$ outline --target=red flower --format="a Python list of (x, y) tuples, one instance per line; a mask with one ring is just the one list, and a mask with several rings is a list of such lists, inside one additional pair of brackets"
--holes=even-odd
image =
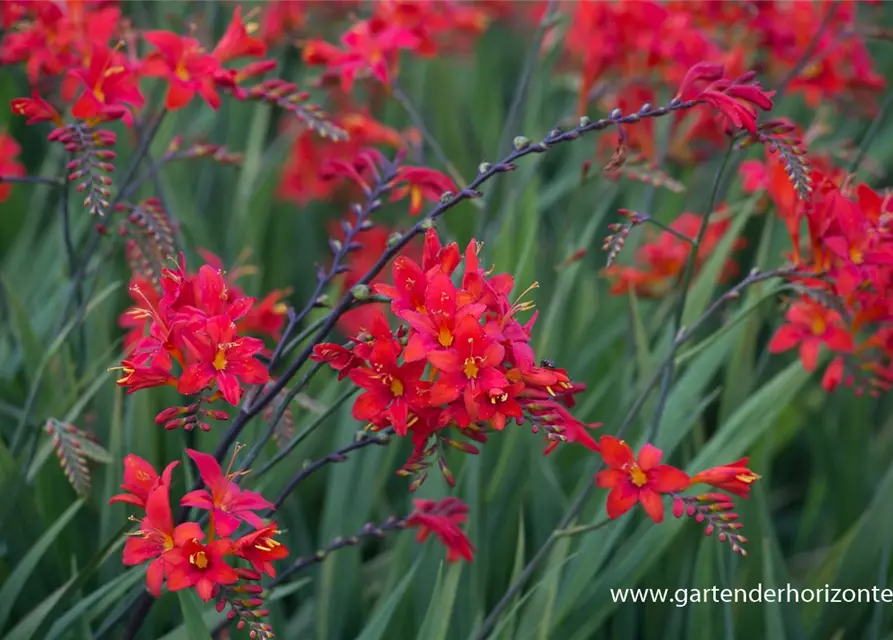
[(465, 408), (473, 420), (476, 413), (474, 398), (477, 393), (494, 388), (503, 388), (509, 385), (504, 375), (498, 368), (502, 364), (505, 353), (504, 347), (487, 336), (475, 318), (467, 316), (458, 323), (455, 332), (455, 344), (449, 349), (428, 353), (428, 361), (441, 372), (431, 391), (431, 404), (446, 404), (465, 394)]
[(248, 30), (242, 20), (241, 11), (241, 6), (237, 6), (230, 24), (211, 54), (221, 63), (242, 57), (261, 57), (265, 55), (267, 50), (266, 44), (260, 40), (249, 36)]
[(22, 149), (15, 139), (0, 131), (0, 203), (7, 199), (10, 193), (12, 184), (3, 184), (3, 177), (15, 177), (25, 175), (25, 167), (15, 160)]
[(153, 364), (142, 364), (132, 360), (122, 360), (121, 370), (126, 374), (117, 381), (117, 385), (128, 388), (128, 394), (143, 389), (166, 385), (177, 386), (177, 380), (170, 374), (169, 369)]
[(453, 562), (462, 559), (472, 562), (474, 549), (466, 535), (458, 526), (467, 520), (468, 507), (457, 498), (449, 497), (439, 501), (427, 500), (414, 500), (416, 509), (406, 520), (406, 526), (410, 528), (417, 527), (419, 531), (416, 538), (418, 542), (423, 542), (433, 533), (437, 536), (441, 543), (447, 550), (447, 562)]
[(190, 492), (182, 498), (181, 505), (210, 510), (212, 525), (218, 536), (228, 536), (238, 528), (241, 519), (257, 529), (264, 528), (264, 521), (253, 511), (275, 509), (273, 505), (256, 492), (241, 489), (231, 480), (231, 476), (224, 475), (216, 459), (211, 455), (190, 449), (185, 449), (198, 468), (202, 479), (207, 488)]
[(165, 105), (168, 110), (178, 109), (187, 105), (197, 93), (215, 110), (220, 106), (220, 99), (215, 89), (214, 76), (221, 68), (219, 60), (201, 49), (199, 42), (192, 38), (179, 36), (167, 31), (147, 31), (142, 37), (158, 50), (146, 56), (143, 71), (146, 75), (165, 78), (169, 84)]
[(45, 121), (50, 121), (60, 126), (64, 125), (62, 119), (56, 110), (47, 102), (34, 91), (31, 98), (17, 98), (12, 100), (10, 105), (13, 112), (28, 118), (26, 124), (29, 125)]
[(639, 501), (653, 522), (659, 523), (663, 520), (664, 507), (660, 494), (681, 491), (689, 485), (689, 476), (677, 468), (664, 464), (659, 464), (662, 456), (662, 451), (650, 444), (646, 444), (635, 459), (629, 444), (613, 436), (601, 436), (600, 443), (602, 456), (609, 469), (599, 472), (595, 479), (598, 486), (611, 489), (607, 502), (607, 513), (610, 518), (617, 518), (625, 513)]
[(109, 500), (109, 504), (119, 502), (132, 504), (145, 509), (149, 494), (161, 484), (170, 486), (171, 472), (180, 463), (176, 461), (169, 464), (164, 470), (160, 476), (149, 462), (134, 454), (128, 454), (124, 459), (124, 477), (122, 487), (127, 493), (115, 495)]
[[(680, 100), (693, 100), (711, 104), (737, 128), (746, 129), (752, 133), (756, 133), (757, 108), (768, 112), (773, 106), (771, 98), (776, 92), (764, 90), (760, 84), (754, 80), (755, 74), (749, 71), (733, 80), (722, 77), (724, 72), (723, 66), (701, 62), (690, 68), (683, 80), (676, 98)], [(710, 82), (701, 92), (692, 91), (693, 87), (703, 81)]]
[(251, 563), (255, 570), (265, 573), (271, 577), (275, 577), (276, 573), (272, 562), (288, 557), (289, 551), (283, 544), (274, 539), (275, 534), (280, 533), (275, 522), (271, 522), (270, 524), (244, 536), (235, 541), (233, 551), (235, 555), (244, 559)]
[(690, 481), (690, 485), (701, 483), (710, 485), (714, 487), (745, 498), (749, 498), (752, 483), (761, 477), (746, 467), (749, 458), (745, 457), (735, 462), (711, 468), (696, 474)]
[(804, 298), (791, 305), (786, 314), (788, 324), (782, 325), (776, 332), (768, 346), (770, 353), (779, 353), (793, 348), (799, 344), (799, 355), (804, 367), (808, 371), (814, 371), (817, 365), (820, 345), (824, 344), (833, 351), (846, 353), (852, 351), (854, 347), (852, 336), (842, 325), (840, 314), (810, 299)]
[(189, 522), (174, 526), (169, 500), (169, 484), (162, 482), (150, 493), (146, 502), (146, 515), (141, 521), (140, 529), (130, 534), (125, 543), (122, 560), (123, 564), (130, 566), (138, 565), (154, 558), (147, 569), (147, 588), (155, 597), (159, 596), (164, 577), (169, 574), (168, 555), (174, 548), (193, 538), (200, 538), (205, 535), (197, 523)]
[(203, 325), (186, 338), (198, 361), (186, 368), (179, 380), (178, 392), (188, 395), (197, 393), (215, 383), (228, 403), (236, 406), (241, 398), (242, 390), (238, 378), (248, 384), (265, 384), (270, 379), (266, 368), (253, 357), (264, 349), (263, 341), (255, 338), (236, 336), (236, 325), (228, 314), (210, 317)]
[(164, 555), (168, 565), (168, 587), (171, 592), (194, 586), (200, 598), (204, 601), (209, 601), (212, 597), (216, 586), (236, 583), (239, 577), (235, 570), (223, 558), (232, 552), (232, 542), (226, 538), (218, 539), (206, 544), (199, 543), (199, 537), (194, 537), (177, 546)]
[(89, 67), (70, 71), (71, 76), (78, 79), (84, 84), (85, 88), (72, 108), (72, 115), (88, 122), (122, 119), (128, 126), (132, 125), (131, 107), (138, 108), (143, 106), (144, 98), (139, 89), (135, 76), (118, 53), (107, 48), (96, 46), (91, 53)]
[(397, 177), (394, 183), (395, 188), (391, 197), (391, 201), (397, 201), (409, 196), (410, 200), (409, 215), (417, 215), (421, 210), (425, 199), (438, 203), (445, 192), (455, 193), (458, 189), (456, 185), (451, 178), (437, 171), (422, 167), (403, 166), (398, 169)]

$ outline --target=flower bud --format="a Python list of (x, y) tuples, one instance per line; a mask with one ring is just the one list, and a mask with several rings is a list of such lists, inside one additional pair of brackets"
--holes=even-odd
[(526, 149), (531, 143), (530, 139), (523, 136), (516, 136), (513, 141), (513, 145), (516, 150), (520, 151)]
[(358, 284), (353, 287), (351, 291), (352, 295), (355, 299), (359, 301), (363, 301), (368, 300), (370, 295), (370, 291), (368, 286), (364, 284)]

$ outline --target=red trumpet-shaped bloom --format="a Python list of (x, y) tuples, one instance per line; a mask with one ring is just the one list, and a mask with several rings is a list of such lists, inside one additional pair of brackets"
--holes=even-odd
[(228, 314), (211, 317), (188, 336), (187, 341), (197, 360), (185, 370), (179, 380), (178, 389), (183, 394), (194, 394), (215, 383), (227, 402), (235, 406), (239, 402), (242, 392), (239, 379), (248, 384), (265, 384), (269, 379), (269, 372), (254, 356), (264, 349), (263, 341), (255, 338), (236, 336), (236, 324)]
[(268, 525), (244, 536), (235, 541), (233, 551), (235, 555), (249, 561), (255, 570), (265, 573), (271, 577), (275, 577), (276, 573), (272, 563), (277, 560), (283, 559), (289, 555), (288, 549), (273, 537), (279, 532), (275, 521)]
[(124, 459), (124, 478), (121, 487), (126, 493), (115, 495), (109, 500), (109, 504), (118, 502), (131, 504), (145, 509), (149, 494), (161, 484), (170, 485), (172, 471), (180, 463), (176, 461), (169, 463), (160, 476), (149, 462), (134, 454), (128, 454)]
[(690, 484), (704, 483), (744, 498), (749, 498), (751, 485), (761, 477), (746, 467), (749, 458), (745, 457), (732, 463), (711, 468), (700, 472), (691, 478)]
[(820, 347), (823, 343), (834, 352), (851, 352), (854, 347), (852, 336), (843, 326), (840, 314), (823, 306), (817, 302), (807, 299), (803, 299), (791, 305), (786, 314), (788, 323), (778, 329), (769, 343), (769, 352), (778, 353), (794, 348), (799, 345), (799, 355), (804, 367), (808, 371), (814, 371), (817, 365)]
[(182, 37), (169, 31), (149, 31), (143, 34), (144, 39), (157, 50), (146, 56), (143, 71), (146, 75), (164, 78), (168, 83), (168, 90), (164, 106), (169, 110), (175, 110), (187, 106), (197, 92), (213, 110), (220, 106), (220, 98), (215, 89), (214, 75), (222, 69), (219, 60), (202, 49), (198, 41), (189, 37)]
[(233, 482), (230, 475), (225, 475), (216, 459), (211, 455), (190, 449), (185, 450), (198, 467), (202, 479), (207, 488), (193, 491), (185, 495), (181, 501), (182, 505), (204, 509), (211, 512), (211, 518), (216, 534), (220, 536), (228, 536), (238, 528), (240, 521), (244, 521), (257, 529), (264, 527), (264, 522), (254, 511), (270, 510), (275, 507), (259, 494), (248, 490), (243, 490)]
[(176, 591), (194, 586), (200, 598), (204, 601), (208, 601), (212, 598), (215, 586), (232, 584), (238, 581), (240, 575), (225, 561), (225, 556), (232, 552), (232, 541), (226, 538), (219, 539), (203, 544), (197, 536), (177, 546), (164, 555), (168, 565), (168, 587), (170, 591)]
[(418, 528), (417, 541), (424, 542), (433, 532), (447, 551), (447, 562), (453, 562), (463, 558), (470, 563), (473, 558), (474, 549), (466, 535), (458, 526), (467, 520), (468, 507), (457, 498), (450, 497), (439, 501), (429, 500), (414, 500), (416, 510), (406, 519), (406, 526)]
[(653, 521), (657, 523), (663, 521), (664, 507), (660, 494), (682, 491), (690, 484), (690, 478), (686, 473), (672, 466), (660, 463), (662, 451), (650, 444), (646, 444), (635, 458), (629, 444), (613, 436), (602, 436), (600, 440), (601, 453), (605, 462), (609, 469), (599, 472), (595, 479), (598, 486), (611, 489), (607, 502), (607, 513), (610, 518), (616, 518), (624, 514), (637, 503), (641, 503), (646, 512)]
[(154, 596), (159, 597), (164, 578), (168, 573), (167, 554), (177, 546), (192, 538), (205, 536), (198, 524), (189, 522), (174, 526), (169, 500), (169, 485), (161, 482), (148, 496), (145, 504), (146, 514), (140, 522), (140, 529), (128, 535), (123, 552), (122, 560), (125, 565), (133, 566), (152, 560), (147, 569), (147, 588)]

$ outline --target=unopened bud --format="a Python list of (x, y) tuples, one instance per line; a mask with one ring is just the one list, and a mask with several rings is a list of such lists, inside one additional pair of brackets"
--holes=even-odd
[(482, 174), (487, 172), (491, 169), (492, 165), (488, 162), (482, 162), (479, 164), (478, 171)]
[(355, 299), (359, 301), (363, 301), (368, 300), (370, 295), (370, 291), (368, 286), (364, 284), (358, 284), (353, 287), (351, 291), (352, 295)]
[(587, 116), (585, 115), (580, 117), (579, 122), (579, 126), (582, 127), (586, 127), (590, 125), (591, 123), (591, 119)]
[(522, 136), (516, 136), (513, 141), (513, 145), (515, 149), (519, 151), (525, 149), (529, 146), (531, 142), (529, 138)]

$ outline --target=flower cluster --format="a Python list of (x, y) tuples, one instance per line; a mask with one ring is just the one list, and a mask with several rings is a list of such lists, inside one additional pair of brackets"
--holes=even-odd
[(201, 408), (202, 403), (210, 403), (220, 398), (234, 406), (240, 402), (244, 385), (258, 385), (267, 383), (270, 375), (257, 357), (265, 348), (262, 340), (244, 335), (252, 330), (277, 335), (284, 320), (285, 308), (279, 300), (281, 292), (274, 292), (261, 302), (247, 296), (225, 276), (219, 266), (203, 265), (196, 274), (188, 273), (182, 253), (177, 267), (163, 269), (159, 287), (142, 277), (134, 277), (129, 293), (137, 305), (125, 311), (120, 320), (121, 325), (130, 330), (126, 341), (128, 356), (121, 364), (125, 375), (117, 383), (131, 391), (169, 384), (186, 396), (207, 393), (190, 406), (168, 408), (155, 419), (166, 428), (209, 428), (202, 418), (226, 419), (226, 412)]
[[(549, 439), (548, 452), (560, 442), (578, 442), (593, 450), (599, 449), (586, 428), (566, 410), (583, 386), (571, 382), (566, 371), (546, 362), (538, 366), (529, 342), (535, 315), (523, 324), (517, 315), (535, 306), (522, 298), (510, 301), (514, 279), (506, 274), (492, 275), (480, 265), (479, 244), (472, 240), (464, 251), (464, 271), (458, 287), (451, 278), (463, 261), (458, 244), (442, 245), (434, 228), (427, 231), (421, 264), (403, 255), (393, 262), (393, 285), (375, 284), (374, 291), (390, 299), (391, 312), (405, 324), (393, 332), (383, 312), (374, 315), (365, 330), (353, 336), (346, 346), (328, 342), (315, 346), (313, 359), (326, 363), (364, 390), (353, 405), (353, 415), (376, 431), (390, 427), (400, 436), (411, 436), (415, 451), (401, 472), (418, 475), (416, 484), (424, 480), (428, 459), (440, 452), (443, 443), (467, 452), (478, 451), (472, 444), (447, 437), (449, 429), (477, 442), (486, 442), (488, 433), (503, 430), (510, 421), (520, 423), (526, 418)], [(448, 480), (452, 479), (441, 457), (437, 457)]]
[[(273, 563), (288, 557), (288, 549), (274, 537), (279, 533), (276, 523), (263, 520), (256, 512), (272, 510), (274, 506), (257, 493), (241, 489), (233, 480), (235, 474), (224, 474), (214, 457), (188, 448), (186, 452), (196, 465), (205, 487), (188, 493), (181, 499), (180, 505), (208, 511), (209, 521), (206, 531), (198, 522), (190, 521), (174, 524), (170, 503), (171, 475), (178, 462), (169, 463), (160, 476), (148, 462), (132, 454), (124, 459), (124, 493), (112, 497), (108, 503), (120, 502), (133, 505), (145, 511), (143, 517), (139, 518), (140, 528), (128, 535), (123, 554), (123, 563), (129, 566), (149, 563), (146, 580), (148, 591), (158, 598), (165, 581), (170, 592), (194, 587), (201, 599), (207, 601), (217, 596), (222, 586), (233, 585), (251, 574), (232, 565), (237, 558), (243, 560), (257, 572), (274, 577), (276, 573)], [(254, 531), (233, 538), (242, 524), (248, 524)]]
[[(808, 234), (808, 246), (800, 246), (799, 233), (792, 233), (796, 266), (816, 276), (800, 278), (804, 293), (791, 303), (786, 314), (786, 323), (779, 328), (770, 341), (769, 350), (776, 353), (797, 347), (804, 367), (808, 372), (817, 368), (822, 344), (834, 355), (825, 371), (822, 382), (824, 389), (833, 390), (842, 382), (858, 391), (876, 394), (893, 386), (893, 309), (890, 305), (890, 292), (893, 285), (893, 199), (887, 194), (879, 193), (864, 184), (854, 187), (845, 182), (843, 176), (828, 175), (817, 169), (811, 175), (812, 197), (810, 205), (786, 213), (794, 222), (788, 229), (798, 228), (805, 218)], [(786, 199), (777, 206), (781, 211)]]
[[(884, 88), (884, 79), (873, 68), (864, 37), (854, 23), (857, 3), (717, 3), (704, 0), (665, 2), (561, 2), (561, 9), (570, 15), (567, 31), (557, 44), (563, 52), (562, 68), (579, 78), (578, 114), (588, 113), (595, 102), (608, 110), (618, 107), (627, 112), (657, 100), (661, 90), (678, 85), (690, 68), (706, 60), (724, 64), (736, 75), (758, 66), (774, 86), (796, 67), (804, 53), (811, 49), (810, 63), (788, 83), (787, 92), (802, 95), (811, 107), (827, 101), (851, 101), (858, 109), (874, 103), (874, 96)], [(669, 158), (688, 162), (702, 157), (710, 148), (723, 143), (722, 124), (705, 111), (675, 113), (671, 125), (667, 149)], [(630, 146), (651, 158), (657, 158), (659, 145), (654, 123), (645, 122), (630, 132)], [(703, 96), (720, 108), (728, 108), (731, 121), (743, 115), (742, 124), (752, 122), (739, 108), (716, 96)], [(547, 3), (531, 3), (532, 11), (525, 12), (529, 21), (540, 22)]]
[[(682, 213), (655, 239), (642, 245), (635, 253), (636, 266), (610, 265), (604, 273), (612, 282), (610, 293), (615, 294), (624, 294), (631, 290), (638, 296), (646, 298), (660, 297), (673, 289), (683, 273), (702, 222), (702, 217), (692, 213)], [(700, 268), (729, 230), (731, 221), (727, 216), (717, 215), (711, 217), (697, 252), (694, 269)], [(610, 262), (620, 252), (630, 231), (635, 227), (650, 221), (649, 217), (624, 210), (620, 210), (629, 222), (613, 224), (611, 228), (612, 235), (606, 238), (604, 248), (609, 251)], [(737, 266), (734, 261), (728, 260), (720, 275), (723, 280), (733, 277), (737, 272)], [(747, 244), (743, 238), (736, 238), (733, 249), (741, 249)]]
[(465, 36), (478, 36), (488, 24), (489, 17), (485, 7), (469, 3), (452, 1), (432, 3), (398, 2), (375, 3), (373, 15), (369, 19), (356, 21), (340, 38), (340, 46), (316, 38), (304, 44), (302, 53), (305, 64), (325, 67), (323, 81), (329, 78), (337, 79), (343, 91), (349, 94), (358, 78), (371, 77), (388, 86), (398, 73), (398, 60), (400, 51), (408, 51), (417, 55), (431, 57), (442, 50), (443, 45), (460, 40)]

